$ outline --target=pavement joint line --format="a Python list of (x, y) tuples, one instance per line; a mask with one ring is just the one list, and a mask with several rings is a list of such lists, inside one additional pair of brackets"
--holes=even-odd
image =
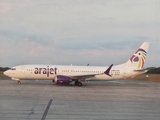
[(51, 99), (48, 104), (45, 111), (44, 112), (43, 116), (42, 116), (41, 120), (45, 120), (48, 112), (53, 100)]

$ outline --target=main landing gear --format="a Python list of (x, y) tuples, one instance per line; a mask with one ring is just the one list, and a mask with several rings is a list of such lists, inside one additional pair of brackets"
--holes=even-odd
[(75, 85), (80, 86), (82, 86), (82, 84), (80, 80), (76, 80), (75, 83)]
[(19, 81), (16, 83), (19, 85), (21, 85), (21, 82)]

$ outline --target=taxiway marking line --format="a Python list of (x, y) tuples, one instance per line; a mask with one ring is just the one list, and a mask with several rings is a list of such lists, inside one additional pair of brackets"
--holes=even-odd
[(48, 112), (53, 100), (51, 99), (48, 104), (45, 111), (44, 112), (44, 113), (41, 120), (45, 120), (46, 117)]

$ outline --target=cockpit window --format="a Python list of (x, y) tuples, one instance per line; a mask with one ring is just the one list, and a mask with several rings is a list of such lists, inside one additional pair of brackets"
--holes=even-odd
[(11, 68), (11, 70), (16, 70), (16, 68)]

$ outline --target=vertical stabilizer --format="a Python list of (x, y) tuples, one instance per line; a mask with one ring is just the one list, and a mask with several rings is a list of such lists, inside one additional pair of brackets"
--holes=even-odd
[(144, 67), (145, 62), (148, 50), (149, 46), (150, 43), (148, 42), (144, 42), (140, 47), (135, 53), (136, 54), (132, 54), (134, 55), (124, 64), (122, 64), (129, 67), (133, 67), (135, 69), (143, 69)]

